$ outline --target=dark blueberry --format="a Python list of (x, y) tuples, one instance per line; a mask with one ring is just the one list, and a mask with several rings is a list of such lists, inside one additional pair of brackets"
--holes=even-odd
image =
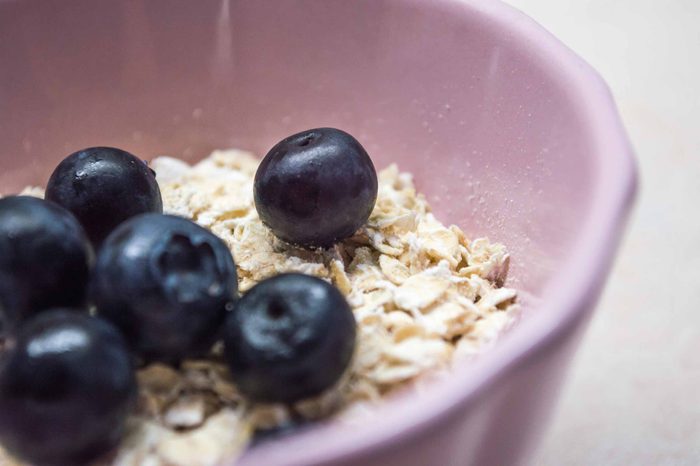
[(292, 402), (317, 395), (337, 382), (346, 369), (352, 357), (356, 333), (354, 316), (346, 300), (336, 288), (321, 279), (301, 274), (283, 274), (263, 281), (252, 288), (241, 298), (234, 310), (227, 318), (224, 330), (224, 354), (231, 370), (233, 379), (240, 391), (251, 400), (262, 402)]
[(40, 465), (73, 465), (86, 463), (109, 451), (118, 443), (124, 430), (125, 421), (135, 399), (136, 385), (132, 360), (122, 336), (114, 327), (98, 318), (66, 310), (51, 310), (36, 316), (21, 327), (15, 340), (0, 362), (0, 443), (13, 454), (26, 461)]
[(342, 131), (331, 128), (320, 128), (302, 132), (289, 137), (276, 144), (263, 159), (256, 173), (254, 185), (254, 199), (259, 216), (275, 235), (288, 242), (306, 247), (327, 247), (338, 241), (353, 235), (367, 220), (375, 205), (378, 187), (376, 171), (366, 151), (354, 137)]
[(46, 308), (65, 306), (83, 306), (92, 257), (92, 249), (82, 228), (73, 215), (61, 207), (37, 198), (22, 196), (13, 196), (0, 199), (0, 332), (10, 329), (18, 322)]
[[(20, 308), (17, 304), (17, 300), (19, 294), (13, 285), (13, 280), (11, 275), (0, 271), (0, 342), (2, 342), (4, 337), (8, 334), (16, 324), (21, 314)], [(0, 344), (0, 353), (3, 347)]]
[(109, 233), (125, 220), (142, 213), (162, 213), (162, 201), (160, 191), (153, 172), (144, 162), (128, 152), (119, 149), (107, 147), (93, 147), (76, 152), (70, 155), (59, 164), (49, 179), (46, 191), (46, 199), (54, 202), (70, 210), (82, 224), (93, 244), (99, 245)]
[(207, 230), (184, 218), (158, 214), (143, 214), (120, 225), (106, 240), (98, 253), (90, 289), (90, 297), (100, 315), (112, 322), (123, 331), (129, 344), (147, 361), (154, 360), (175, 363), (186, 357), (199, 355), (210, 349), (217, 336), (227, 311), (232, 308), (237, 296), (237, 278), (235, 264), (230, 252), (223, 241)]

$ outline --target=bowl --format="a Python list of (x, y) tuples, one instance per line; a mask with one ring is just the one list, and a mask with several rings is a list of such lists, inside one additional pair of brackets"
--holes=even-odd
[(507, 245), (513, 258), (509, 285), (519, 288), (523, 309), (518, 323), (479, 358), (458, 365), (449, 379), (435, 383), (425, 392), (398, 395), (382, 405), (373, 421), (359, 429), (330, 424), (250, 450), (240, 461), (240, 465), (408, 465), (525, 464), (543, 430), (572, 355), (603, 287), (635, 194), (636, 174), (630, 146), (607, 87), (589, 66), (525, 15), (496, 1), (476, 0), (326, 0), (253, 1), (93, 0), (1, 0), (0, 5), (0, 191), (6, 195), (30, 184), (44, 184), (56, 163), (73, 150), (94, 145), (116, 145), (148, 159), (162, 153), (196, 160), (215, 148), (238, 147), (263, 153), (280, 138), (309, 127), (336, 126), (357, 136), (380, 168), (394, 161), (415, 174), (418, 188), (427, 194), (441, 220), (459, 225), (472, 236), (486, 235)]

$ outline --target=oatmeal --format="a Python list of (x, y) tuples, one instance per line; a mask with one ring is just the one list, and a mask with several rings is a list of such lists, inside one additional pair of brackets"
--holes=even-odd
[[(322, 396), (287, 407), (280, 405), (250, 405), (237, 393), (217, 347), (207, 361), (187, 361), (177, 370), (156, 363), (138, 371), (139, 406), (129, 423), (129, 431), (118, 453), (105, 464), (125, 465), (211, 465), (242, 453), (255, 431), (287, 425), (292, 418), (319, 419), (333, 415), (341, 422), (360, 422), (373, 411), (371, 407), (392, 391), (410, 386), (421, 375), (447, 370), (454, 359), (473, 356), (484, 349), (511, 322), (515, 308), (516, 291), (504, 286), (510, 260), (504, 246), (482, 238), (470, 240), (457, 226), (446, 227), (434, 217), (424, 197), (416, 192), (411, 175), (392, 165), (379, 172), (378, 200), (368, 222), (359, 232), (329, 249), (312, 251), (295, 247), (276, 238), (260, 220), (253, 202), (253, 180), (259, 161), (251, 154), (237, 150), (217, 151), (193, 166), (172, 157), (159, 157), (151, 163), (157, 174), (165, 212), (189, 218), (221, 237), (231, 249), (238, 269), (239, 287), (242, 294), (262, 280), (283, 272), (298, 272), (319, 277), (335, 285), (346, 296), (357, 320), (357, 344), (353, 361), (344, 378)], [(30, 188), (24, 194), (42, 196), (41, 190)], [(0, 455), (0, 464), (11, 464)]]

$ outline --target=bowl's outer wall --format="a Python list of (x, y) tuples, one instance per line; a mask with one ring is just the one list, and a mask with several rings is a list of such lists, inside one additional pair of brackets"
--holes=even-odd
[[(43, 185), (57, 162), (71, 152), (91, 145), (114, 145), (147, 159), (163, 153), (196, 160), (215, 148), (240, 147), (263, 153), (281, 137), (309, 127), (335, 126), (351, 132), (363, 143), (379, 168), (396, 161), (401, 169), (413, 171), (419, 189), (428, 195), (440, 219), (462, 226), (471, 236), (486, 235), (507, 245), (513, 258), (511, 281), (527, 297), (524, 318), (534, 311), (547, 284), (567, 258), (591, 206), (597, 172), (591, 143), (566, 83), (549, 71), (548, 57), (479, 14), (465, 3), (385, 0), (328, 1), (142, 0), (104, 1), (89, 0), (0, 0), (0, 194), (14, 193), (29, 183)], [(421, 438), (394, 444), (387, 442), (363, 453), (362, 464), (510, 464), (523, 459), (541, 429), (581, 326), (599, 292), (598, 285), (577, 322), (519, 364), (507, 378), (485, 388)], [(294, 452), (288, 459), (302, 465), (304, 452)], [(357, 462), (359, 457), (347, 457), (336, 464)], [(255, 452), (243, 462), (255, 464)]]
[[(422, 466), (453, 466), (518, 465), (526, 464), (546, 426), (569, 362), (584, 326), (579, 326), (561, 336), (537, 353), (532, 354), (503, 381), (489, 388), (475, 397), (466, 409), (457, 409), (436, 428), (414, 438), (410, 438), (386, 449), (327, 464), (335, 466), (379, 465)], [(244, 465), (264, 464), (253, 459)]]

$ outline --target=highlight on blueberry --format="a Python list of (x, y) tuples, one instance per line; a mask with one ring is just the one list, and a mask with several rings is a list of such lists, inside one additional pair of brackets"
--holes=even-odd
[(0, 199), (0, 334), (11, 329), (19, 322), (47, 308), (67, 306), (83, 306), (85, 299), (85, 292), (92, 260), (92, 249), (83, 229), (73, 215), (62, 207), (40, 199), (26, 196), (11, 196)]
[(0, 359), (0, 441), (5, 448), (20, 459), (34, 464), (59, 466), (85, 464), (108, 452), (118, 444), (124, 431), (125, 421), (136, 397), (136, 384), (132, 360), (123, 338), (115, 328), (102, 320), (74, 310), (52, 310), (38, 315), (24, 323), (13, 343)]
[(107, 238), (98, 254), (90, 287), (90, 299), (97, 309), (98, 314), (113, 323), (123, 332), (132, 348), (146, 361), (158, 360), (168, 363), (177, 363), (184, 358), (201, 355), (209, 350), (217, 336), (227, 310), (232, 309), (238, 293), (235, 263), (226, 244), (212, 233), (187, 219), (163, 214), (143, 214), (123, 223)]
[(46, 199), (54, 202), (66, 208), (76, 216), (83, 226), (93, 244), (100, 245), (107, 235), (122, 222), (136, 215), (144, 213), (162, 213), (162, 198), (154, 173), (144, 162), (128, 152), (120, 149), (108, 147), (90, 147), (71, 154), (58, 165), (49, 179), (46, 190)]
[(328, 247), (338, 241), (353, 235), (368, 219), (376, 202), (378, 187), (376, 171), (368, 154), (359, 142), (350, 134), (334, 128), (317, 128), (292, 135), (281, 141), (270, 150), (262, 161), (255, 175), (254, 188), (255, 205), (262, 222), (269, 227), (276, 236), (290, 243), (306, 247)]
[(224, 355), (231, 370), (232, 377), (241, 393), (253, 401), (264, 402), (293, 402), (320, 394), (338, 381), (349, 365), (355, 347), (356, 325), (352, 310), (342, 294), (335, 287), (319, 278), (296, 273), (276, 275), (259, 283), (245, 294), (227, 317), (224, 329)]

